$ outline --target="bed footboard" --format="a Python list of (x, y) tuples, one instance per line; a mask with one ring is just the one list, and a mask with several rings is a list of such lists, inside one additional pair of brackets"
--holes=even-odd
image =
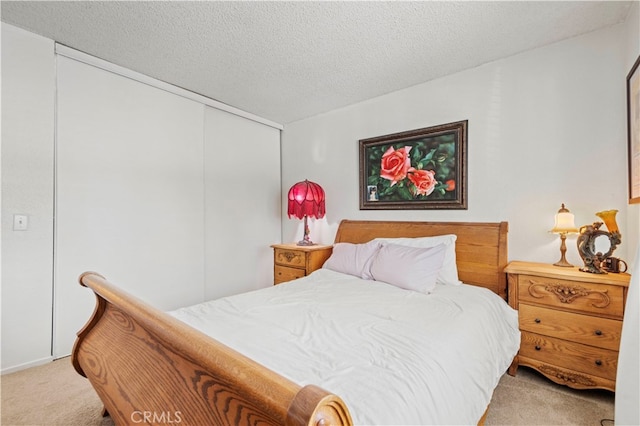
[(85, 327), (79, 331), (72, 353), (72, 363), (77, 372), (89, 380), (104, 404), (105, 408), (116, 424), (143, 423), (147, 424), (176, 423), (191, 425), (350, 425), (352, 421), (346, 405), (339, 397), (313, 385), (302, 387), (296, 384), (163, 312), (152, 307), (112, 285), (99, 274), (88, 272), (80, 276), (80, 284), (93, 290), (97, 298), (95, 311)]

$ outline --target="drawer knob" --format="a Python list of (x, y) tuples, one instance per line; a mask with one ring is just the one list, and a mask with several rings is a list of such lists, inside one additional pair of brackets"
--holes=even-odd
[(600, 330), (596, 330), (595, 333), (595, 335), (600, 336), (602, 335), (602, 331)]
[(535, 318), (534, 322), (536, 323), (540, 323), (542, 321), (538, 318)]
[(536, 345), (535, 348), (536, 351), (540, 351), (541, 349), (542, 348), (538, 345)]
[(602, 361), (600, 360), (596, 360), (595, 363), (596, 365), (600, 366), (602, 365)]

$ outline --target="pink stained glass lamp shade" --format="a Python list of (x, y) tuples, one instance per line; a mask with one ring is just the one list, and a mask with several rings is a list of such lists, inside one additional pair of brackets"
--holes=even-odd
[(288, 217), (291, 218), (293, 216), (299, 219), (304, 219), (304, 235), (302, 240), (298, 242), (298, 245), (313, 245), (309, 237), (309, 229), (307, 223), (307, 218), (323, 218), (325, 214), (325, 192), (319, 184), (306, 180), (292, 185), (288, 193)]

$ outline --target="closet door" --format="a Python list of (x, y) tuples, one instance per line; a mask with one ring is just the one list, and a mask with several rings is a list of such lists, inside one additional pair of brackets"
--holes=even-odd
[(206, 297), (210, 299), (248, 291), (273, 285), (273, 254), (270, 245), (281, 241), (280, 130), (236, 116), (230, 113), (207, 107), (205, 111), (205, 192), (206, 226)]
[(54, 357), (61, 357), (70, 353), (77, 332), (91, 316), (95, 302), (92, 292), (78, 284), (78, 277), (84, 270), (96, 271), (134, 295), (161, 309), (167, 310), (204, 301), (204, 242), (203, 105), (173, 94), (62, 56), (57, 56), (57, 107), (54, 317)]

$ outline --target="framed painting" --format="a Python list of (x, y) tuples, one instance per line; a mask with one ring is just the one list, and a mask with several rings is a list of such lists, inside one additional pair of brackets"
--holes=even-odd
[(359, 145), (360, 175), (360, 210), (379, 209), (467, 209), (467, 175), (466, 164), (468, 119), (447, 124), (360, 140)]
[(628, 128), (628, 146), (629, 204), (633, 204), (640, 203), (640, 73), (638, 70), (640, 62), (639, 56), (627, 77), (627, 96)]

